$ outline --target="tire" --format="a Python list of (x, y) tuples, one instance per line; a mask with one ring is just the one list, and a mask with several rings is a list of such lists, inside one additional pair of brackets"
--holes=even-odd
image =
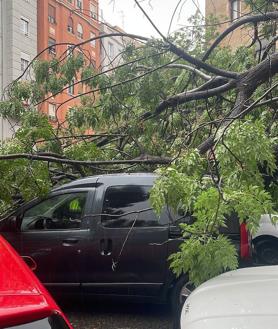
[(265, 239), (267, 240), (259, 241), (255, 242), (254, 245), (257, 257), (257, 259), (260, 264), (269, 265), (277, 265), (278, 263), (278, 240), (274, 239)]
[(173, 329), (180, 329), (180, 317), (183, 305), (186, 299), (190, 293), (191, 291), (190, 287), (187, 287), (188, 279), (187, 275), (179, 279), (175, 284), (172, 290), (170, 298), (170, 302), (172, 311), (173, 319)]

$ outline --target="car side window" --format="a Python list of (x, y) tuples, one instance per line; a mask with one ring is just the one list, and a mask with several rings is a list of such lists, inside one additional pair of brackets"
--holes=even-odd
[[(159, 219), (151, 208), (151, 205), (149, 201), (149, 193), (152, 187), (153, 186), (126, 185), (124, 186), (113, 186), (108, 188), (105, 193), (102, 212), (101, 221), (104, 226), (117, 228), (134, 226), (135, 227), (143, 227), (162, 226), (169, 223), (164, 213)], [(131, 213), (137, 211), (143, 211), (138, 213)]]
[(85, 207), (87, 192), (81, 192), (79, 193), (72, 193), (54, 196), (48, 199), (44, 200), (38, 204), (29, 209), (25, 212), (22, 220), (21, 229), (22, 231), (35, 230), (49, 230), (80, 229)]

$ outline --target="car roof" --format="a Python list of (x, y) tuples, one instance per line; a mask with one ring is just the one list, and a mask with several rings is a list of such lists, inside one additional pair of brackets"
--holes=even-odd
[(54, 312), (60, 313), (59, 308), (49, 294), (29, 268), (21, 258), (3, 237), (0, 234), (0, 297), (1, 301), (0, 314), (0, 321), (1, 327), (12, 326), (41, 319), (49, 316)]
[(74, 188), (93, 187), (97, 187), (98, 185), (107, 184), (116, 185), (114, 184), (124, 185), (128, 183), (129, 185), (136, 184), (146, 184), (155, 180), (159, 176), (154, 173), (121, 173), (119, 174), (109, 174), (94, 176), (90, 176), (72, 181), (72, 182), (68, 183), (56, 188), (51, 191), (57, 191), (61, 190)]

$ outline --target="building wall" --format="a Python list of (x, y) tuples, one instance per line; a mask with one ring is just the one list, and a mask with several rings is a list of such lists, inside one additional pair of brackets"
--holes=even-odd
[[(231, 15), (231, 0), (206, 0), (205, 13), (207, 19), (211, 15), (218, 18), (219, 22), (224, 22), (228, 21), (227, 23), (221, 24), (218, 28), (218, 30), (221, 34), (231, 23), (232, 18)], [(231, 46), (232, 49), (236, 49), (239, 46), (248, 44), (248, 42), (252, 40), (252, 28), (237, 28), (234, 32), (229, 34), (222, 42), (221, 45), (227, 46)], [(249, 11), (245, 4), (243, 0), (238, 0), (240, 16), (241, 16)]]
[[(105, 71), (117, 67), (122, 61), (122, 53), (124, 49), (128, 44), (132, 44), (136, 47), (138, 47), (142, 44), (140, 42), (125, 36), (110, 36), (101, 39), (100, 42), (101, 71)], [(106, 22), (102, 22), (100, 26), (100, 35), (115, 33), (119, 32), (120, 33), (124, 33), (126, 32), (117, 26), (112, 26)]]
[[(56, 43), (64, 42), (76, 44), (90, 38), (92, 32), (98, 37), (100, 29), (98, 19), (98, 0), (83, 0), (83, 6), (81, 11), (77, 8), (77, 4), (76, 0), (38, 0), (38, 52), (40, 52), (48, 46), (48, 42), (50, 38), (55, 40)], [(82, 48), (91, 59), (96, 67), (97, 69), (100, 64), (100, 48), (99, 39), (94, 44), (89, 42), (83, 45)], [(49, 104), (59, 104), (71, 98), (71, 95), (66, 91), (62, 94), (57, 96), (41, 106), (40, 110), (49, 114)], [(59, 122), (63, 122), (65, 120), (68, 109), (73, 106), (80, 103), (79, 97), (62, 106), (57, 113), (57, 115)], [(49, 4), (55, 8), (55, 22), (51, 21), (48, 16)], [(67, 45), (56, 46), (56, 56), (58, 57), (64, 53), (67, 49)], [(81, 24), (83, 28), (83, 38), (79, 38), (77, 35), (77, 24)], [(54, 56), (47, 51), (46, 51), (41, 55), (41, 59), (49, 60)], [(73, 21), (73, 33), (68, 31), (68, 20), (70, 16)], [(90, 3), (96, 7), (96, 16), (91, 17), (90, 10)], [(75, 86), (73, 96), (77, 95), (80, 88), (79, 85)]]
[[(37, 52), (37, 0), (0, 0), (0, 82), (0, 90), (2, 95), (5, 88), (22, 73), (21, 66), (21, 58), (23, 58), (29, 62), (36, 56)], [(10, 126), (8, 121), (1, 118), (0, 121), (0, 140), (10, 137), (14, 131)], [(24, 33), (21, 28), (21, 18), (28, 22), (28, 34)], [(28, 74), (24, 78), (28, 79)]]
[[(125, 46), (128, 41), (127, 39), (128, 38), (111, 36), (111, 37), (104, 38), (100, 40), (101, 48), (101, 65), (102, 71), (104, 71), (113, 67), (116, 67), (121, 61), (121, 54)], [(117, 32), (124, 32), (119, 28), (115, 26), (113, 27), (106, 23), (102, 23), (100, 28), (101, 30), (101, 34), (109, 34)]]

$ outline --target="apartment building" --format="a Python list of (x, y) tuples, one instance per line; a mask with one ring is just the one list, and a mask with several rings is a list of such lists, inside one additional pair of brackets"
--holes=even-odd
[[(123, 50), (126, 45), (131, 40), (129, 38), (118, 36), (112, 36), (104, 38), (100, 41), (101, 45), (101, 54), (100, 52), (101, 60), (101, 67), (103, 71), (107, 70), (113, 67), (115, 67), (120, 63), (122, 59), (121, 54)], [(100, 31), (101, 35), (106, 34), (111, 34), (119, 32), (120, 34), (125, 32), (117, 26), (113, 26), (103, 21), (100, 26)]]
[[(37, 0), (0, 0), (0, 85), (1, 97), (5, 89), (13, 80), (20, 76), (30, 62), (37, 54)], [(0, 117), (0, 141), (11, 137), (17, 127), (15, 122), (12, 120), (7, 120)], [(28, 73), (24, 76), (25, 80), (29, 78)]]
[[(98, 0), (38, 0), (38, 52), (40, 52), (49, 46), (53, 46), (47, 51), (43, 52), (40, 59), (49, 60), (55, 56), (59, 57), (71, 47), (67, 45), (58, 46), (53, 45), (63, 42), (76, 44), (99, 35), (100, 30), (100, 26), (98, 18)], [(78, 85), (68, 88), (65, 92), (51, 99), (45, 104), (41, 106), (40, 110), (45, 113), (54, 121), (57, 105), (66, 102), (57, 112), (57, 117), (59, 122), (65, 122), (66, 114), (71, 107), (80, 103), (79, 98), (70, 100), (75, 96), (82, 92), (83, 85)], [(100, 65), (100, 45), (99, 40), (83, 44), (82, 49), (88, 58), (90, 58), (90, 62), (98, 69)]]
[[(128, 44), (132, 44), (136, 47), (140, 47), (142, 43), (129, 37), (125, 36), (115, 36), (111, 35), (100, 40), (100, 66), (102, 71), (106, 71), (116, 67), (122, 62), (122, 55), (125, 48)], [(125, 34), (126, 32), (118, 26), (113, 26), (106, 22), (102, 19), (100, 26), (100, 35), (117, 33), (121, 33)]]
[[(221, 23), (218, 27), (218, 31), (221, 33), (223, 31), (234, 21), (240, 17), (248, 12), (248, 7), (245, 5), (244, 0), (206, 0), (205, 10), (205, 14), (207, 19), (211, 16), (217, 17), (218, 21)], [(225, 46), (229, 46), (234, 49), (241, 45), (245, 45), (252, 40), (253, 31), (252, 27), (245, 27), (243, 28), (239, 28), (237, 29), (226, 37), (221, 44)]]

